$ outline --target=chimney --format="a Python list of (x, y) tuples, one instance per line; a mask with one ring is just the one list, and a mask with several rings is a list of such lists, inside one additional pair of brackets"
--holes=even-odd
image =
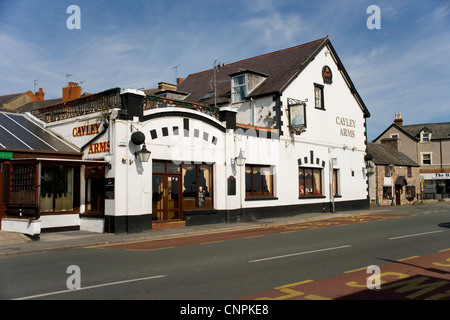
[(402, 126), (403, 122), (401, 115), (401, 113), (396, 113), (395, 115), (394, 124), (396, 124), (398, 126)]
[(177, 80), (177, 85), (178, 85), (185, 79), (183, 78), (179, 78), (175, 79)]
[(62, 102), (65, 102), (71, 100), (77, 99), (81, 97), (81, 87), (77, 85), (79, 84), (74, 82), (69, 82), (67, 87), (64, 87), (63, 89)]
[(36, 101), (44, 101), (45, 93), (44, 93), (42, 88), (39, 88), (39, 91), (35, 93)]
[(163, 82), (159, 82), (158, 85), (158, 91), (172, 90), (175, 91), (177, 90), (177, 86), (176, 85)]

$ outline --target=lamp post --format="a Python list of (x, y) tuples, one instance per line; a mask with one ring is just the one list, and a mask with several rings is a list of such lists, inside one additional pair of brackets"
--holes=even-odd
[[(242, 150), (241, 148), (238, 156), (234, 158), (235, 165), (239, 166), (240, 168), (240, 208), (241, 222), (242, 220), (242, 213), (243, 201), (243, 197), (245, 197), (245, 191), (243, 185), (244, 184), (242, 174), (242, 167), (244, 166), (246, 158), (245, 158)], [(242, 191), (243, 189), (244, 191), (244, 192)]]
[(395, 166), (392, 164), (390, 164), (389, 167), (391, 179), (391, 205), (394, 206), (394, 187), (393, 174), (395, 171)]

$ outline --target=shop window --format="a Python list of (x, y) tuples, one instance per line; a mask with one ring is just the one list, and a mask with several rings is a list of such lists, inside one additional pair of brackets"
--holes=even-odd
[(273, 168), (269, 166), (251, 165), (245, 165), (245, 180), (246, 198), (255, 198), (274, 197), (273, 188)]
[(324, 85), (314, 84), (314, 90), (315, 104), (315, 108), (320, 109), (325, 109), (324, 102)]
[(314, 168), (305, 168), (299, 167), (299, 197), (310, 196), (323, 196), (322, 187), (322, 169)]
[(247, 94), (247, 89), (246, 76), (244, 75), (237, 75), (239, 76), (234, 76), (232, 79), (232, 103), (244, 101)]
[(73, 211), (74, 183), (74, 168), (65, 166), (42, 166), (41, 171), (41, 184), (40, 207), (40, 212), (50, 212), (69, 211)]
[(213, 195), (212, 191), (213, 181), (213, 174), (212, 165), (200, 164), (184, 164), (181, 166), (182, 182), (183, 209), (196, 208), (213, 208)]
[(392, 199), (392, 187), (390, 186), (383, 186), (383, 199)]

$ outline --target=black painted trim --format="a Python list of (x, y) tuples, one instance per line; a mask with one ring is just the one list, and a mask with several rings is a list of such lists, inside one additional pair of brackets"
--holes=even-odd
[(143, 122), (144, 121), (146, 121), (159, 118), (170, 117), (175, 117), (188, 118), (197, 120), (202, 121), (218, 129), (223, 132), (226, 132), (226, 128), (220, 124), (219, 124), (212, 120), (200, 115), (186, 112), (178, 111), (165, 111), (144, 116)]

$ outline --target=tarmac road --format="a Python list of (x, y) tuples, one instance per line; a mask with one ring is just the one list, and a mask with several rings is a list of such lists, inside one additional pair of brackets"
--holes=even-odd
[[(365, 271), (369, 265), (379, 265), (382, 272), (397, 272), (397, 277), (390, 279), (383, 275), (382, 282), (412, 279), (416, 281), (391, 285), (394, 296), (383, 296), (398, 299), (448, 299), (450, 263), (450, 203), (442, 202), (410, 207), (381, 207), (374, 210), (328, 215), (308, 215), (242, 224), (204, 226), (199, 228), (187, 227), (182, 230), (161, 230), (139, 235), (92, 235), (69, 233), (45, 236), (39, 241), (0, 246), (0, 299), (30, 298), (43, 299), (234, 299), (282, 298), (287, 299), (330, 298), (361, 298), (360, 292), (368, 289), (355, 286), (356, 291), (340, 288), (338, 284), (354, 283), (364, 286)], [(81, 290), (68, 290), (67, 283), (71, 275), (66, 269), (73, 264), (81, 269)], [(331, 285), (337, 292), (322, 291)]]

